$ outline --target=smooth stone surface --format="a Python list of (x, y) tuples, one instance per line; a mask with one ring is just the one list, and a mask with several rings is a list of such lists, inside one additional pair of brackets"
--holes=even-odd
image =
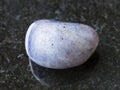
[(27, 53), (30, 59), (39, 65), (49, 68), (58, 69), (62, 69), (74, 67), (82, 64), (88, 60), (88, 59), (92, 54), (95, 50), (98, 44), (99, 40), (98, 36), (95, 30), (89, 26), (82, 24), (75, 23), (63, 22), (48, 20), (38, 20), (31, 24), (27, 32), (25, 41), (25, 45)]

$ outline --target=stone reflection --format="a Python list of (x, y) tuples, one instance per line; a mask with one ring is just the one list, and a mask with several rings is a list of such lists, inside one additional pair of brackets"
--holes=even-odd
[(56, 84), (56, 86), (68, 84), (73, 84), (75, 82), (85, 80), (87, 77), (88, 79), (92, 71), (96, 65), (99, 59), (99, 56), (97, 52), (95, 52), (88, 61), (84, 64), (80, 66), (68, 69), (63, 69), (57, 70), (59, 69), (51, 69), (42, 67), (33, 62), (34, 61), (28, 60), (30, 61), (30, 65), (32, 73), (38, 81), (40, 81), (41, 84), (46, 86), (51, 87), (54, 85), (55, 86)]

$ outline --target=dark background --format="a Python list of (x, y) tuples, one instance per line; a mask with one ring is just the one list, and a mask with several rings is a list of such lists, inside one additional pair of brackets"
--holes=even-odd
[[(0, 0), (0, 90), (22, 90), (26, 89), (33, 90), (120, 90), (120, 0)], [(81, 66), (72, 69), (64, 70), (54, 70), (46, 69), (41, 67), (40, 69), (41, 77), (45, 82), (49, 84), (49, 87), (38, 82), (32, 75), (29, 67), (28, 58), (25, 51), (24, 41), (26, 32), (30, 24), (34, 21), (40, 19), (54, 19), (62, 21), (66, 21), (82, 23), (89, 25), (96, 29), (99, 35), (100, 39), (99, 45), (96, 51), (90, 59), (86, 63)]]

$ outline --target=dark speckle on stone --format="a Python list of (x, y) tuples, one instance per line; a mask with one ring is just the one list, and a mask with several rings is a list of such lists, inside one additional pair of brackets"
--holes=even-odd
[(61, 40), (65, 39), (63, 38), (62, 36)]
[(90, 52), (94, 49), (92, 48), (88, 49), (88, 51)]
[(65, 26), (62, 27), (65, 28)]
[(51, 45), (53, 46), (55, 44), (52, 43)]

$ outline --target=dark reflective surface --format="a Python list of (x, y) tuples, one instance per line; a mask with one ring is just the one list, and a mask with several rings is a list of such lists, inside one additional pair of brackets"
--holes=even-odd
[[(0, 90), (120, 90), (120, 0), (0, 0)], [(36, 75), (40, 78), (43, 84), (36, 80), (31, 72), (28, 60), (28, 57), (25, 50), (25, 38), (26, 32), (30, 24), (34, 21), (40, 19), (56, 19), (60, 21), (64, 21), (82, 23), (89, 25), (94, 28), (95, 28), (98, 33), (100, 40), (96, 53), (86, 63), (81, 66), (65, 70), (53, 70), (40, 67), (32, 63), (36, 71), (35, 70)]]
[(93, 70), (95, 65), (97, 65), (97, 63), (99, 60), (99, 55), (96, 51), (87, 62), (82, 65), (72, 68), (66, 69), (51, 69), (42, 67), (38, 65), (32, 61), (31, 62), (33, 70), (33, 75), (35, 74), (37, 77), (38, 78), (40, 79), (40, 83), (46, 86), (47, 86), (51, 87), (56, 85), (57, 86), (61, 85), (62, 84), (72, 84), (73, 82), (85, 80), (85, 79), (89, 78), (89, 77), (91, 74), (92, 70)]

